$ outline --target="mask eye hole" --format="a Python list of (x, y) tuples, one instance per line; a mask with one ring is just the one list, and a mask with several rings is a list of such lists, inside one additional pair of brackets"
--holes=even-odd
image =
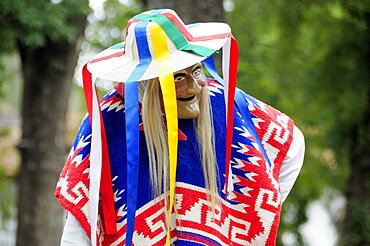
[(201, 72), (200, 68), (193, 71), (193, 76), (195, 79), (199, 79), (201, 76)]
[(203, 75), (202, 66), (199, 64), (197, 64), (194, 68), (192, 72), (192, 74), (193, 78), (197, 80), (201, 79)]
[(183, 76), (175, 76), (174, 78), (175, 82), (179, 82), (183, 81), (185, 77)]

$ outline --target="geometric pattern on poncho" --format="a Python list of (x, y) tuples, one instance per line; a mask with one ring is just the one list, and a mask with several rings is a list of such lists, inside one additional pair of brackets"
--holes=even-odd
[[(281, 164), (284, 159), (292, 141), (293, 121), (283, 113), (244, 93), (243, 95), (247, 100), (249, 109), (257, 133), (270, 159), (271, 167), (266, 161), (257, 144), (247, 129), (237, 108), (235, 106), (231, 164), (232, 174), (232, 193), (217, 206), (213, 218), (206, 197), (200, 160), (198, 154), (198, 147), (192, 120), (179, 120), (179, 128), (187, 137), (187, 141), (179, 141), (179, 147), (175, 203), (177, 214), (172, 217), (171, 242), (177, 245), (274, 245), (280, 220), (281, 198), (278, 181)], [(112, 180), (117, 219), (117, 235), (105, 235), (99, 220), (98, 224), (98, 240), (101, 245), (125, 245), (126, 217), (126, 169), (124, 119), (124, 99), (117, 91), (113, 90), (101, 99), (100, 103), (105, 124), (111, 164)], [(86, 116), (83, 120), (58, 182), (55, 194), (60, 204), (74, 215), (88, 235), (90, 235), (90, 225), (88, 220), (89, 174), (89, 161), (91, 129), (89, 120)], [(166, 229), (163, 203), (164, 195), (155, 199), (151, 197), (147, 156), (144, 134), (140, 132), (140, 155), (138, 199), (133, 240), (134, 245), (165, 245)], [(213, 114), (213, 122), (215, 130), (215, 139), (220, 185), (225, 183), (225, 112), (223, 86), (210, 79), (208, 85), (210, 92)], [(219, 189), (219, 195), (224, 199), (224, 189)]]

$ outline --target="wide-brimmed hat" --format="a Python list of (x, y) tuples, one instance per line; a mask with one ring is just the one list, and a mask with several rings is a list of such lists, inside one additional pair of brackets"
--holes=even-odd
[[(91, 224), (91, 239), (92, 245), (96, 245), (96, 233), (99, 203), (99, 198), (101, 197), (103, 223), (106, 234), (114, 234), (116, 230), (116, 220), (110, 171), (108, 150), (104, 124), (95, 87), (95, 78), (101, 78), (118, 82), (124, 82), (125, 106), (125, 121), (127, 160), (127, 212), (126, 245), (131, 245), (134, 227), (137, 196), (139, 162), (139, 127), (138, 84), (142, 81), (158, 77), (161, 88), (168, 134), (170, 194), (166, 244), (169, 245), (170, 233), (170, 222), (174, 198), (178, 140), (178, 124), (175, 87), (173, 73), (191, 66), (201, 61), (205, 61), (205, 66), (212, 76), (225, 85), (225, 98), (227, 123), (226, 136), (226, 192), (228, 187), (230, 164), (231, 142), (232, 138), (234, 97), (238, 59), (238, 50), (236, 42), (231, 33), (231, 28), (225, 23), (199, 23), (186, 25), (172, 9), (161, 9), (144, 12), (135, 16), (128, 21), (124, 42), (114, 45), (100, 53), (88, 62), (83, 69), (83, 81), (86, 101), (92, 128), (91, 148), (90, 155), (89, 220)], [(223, 79), (216, 73), (213, 63), (209, 58), (222, 47), (223, 53)]]
[[(156, 10), (148, 11), (133, 17), (128, 23), (125, 40), (124, 42), (116, 44), (101, 52), (88, 62), (87, 69), (98, 77), (109, 80), (120, 82), (127, 82), (130, 76), (140, 62), (140, 50), (147, 46), (150, 53), (144, 55), (152, 57), (143, 57), (142, 60), (146, 58), (151, 58), (147, 68), (139, 80), (144, 80), (159, 77), (159, 72), (155, 60), (153, 43), (153, 39), (159, 38), (151, 35), (150, 26), (158, 24), (165, 31), (170, 63), (171, 65), (170, 72), (175, 72), (193, 65), (207, 58), (224, 46), (231, 34), (231, 28), (225, 23), (218, 23), (214, 22), (185, 25), (176, 13), (172, 10), (167, 9), (165, 10)], [(145, 37), (137, 37), (139, 28), (145, 29), (146, 41)], [(147, 25), (141, 25), (143, 21), (148, 21)]]

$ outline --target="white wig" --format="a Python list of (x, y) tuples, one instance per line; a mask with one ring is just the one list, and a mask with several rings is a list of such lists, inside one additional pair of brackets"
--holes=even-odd
[[(166, 193), (169, 189), (169, 158), (168, 151), (167, 132), (163, 114), (157, 112), (162, 112), (162, 106), (160, 86), (158, 78), (143, 81), (140, 90), (144, 92), (142, 103), (142, 117), (149, 159), (149, 163), (150, 177), (153, 195), (158, 198), (162, 193)], [(207, 86), (202, 88), (200, 96), (200, 115), (197, 119), (193, 119), (196, 130), (203, 172), (205, 185), (207, 192), (207, 200), (211, 202), (213, 212), (217, 201), (218, 193), (217, 165), (216, 161), (214, 132), (209, 93)], [(167, 199), (164, 199), (166, 209), (168, 206)], [(142, 89), (145, 85), (145, 90)]]

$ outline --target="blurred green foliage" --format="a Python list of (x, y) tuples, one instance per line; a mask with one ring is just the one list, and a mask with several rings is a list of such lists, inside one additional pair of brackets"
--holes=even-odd
[[(303, 239), (299, 231), (299, 226), (307, 220), (306, 213), (307, 205), (312, 201), (319, 198), (328, 187), (343, 194), (349, 174), (353, 126), (360, 124), (364, 119), (365, 112), (368, 107), (369, 85), (369, 33), (370, 1), (338, 1), (334, 0), (318, 1), (291, 1), (285, 0), (271, 1), (265, 0), (253, 1), (233, 0), (234, 9), (228, 13), (228, 19), (239, 45), (240, 55), (238, 85), (249, 93), (278, 108), (293, 118), (306, 136), (306, 154), (305, 163), (300, 176), (288, 199), (284, 204), (280, 235), (288, 231), (296, 234), (297, 244), (304, 245)], [(370, 220), (364, 223), (370, 224)]]
[(12, 1), (14, 0), (4, 0), (0, 2), (0, 37), (2, 37), (2, 41), (0, 45), (0, 51), (13, 50), (14, 48), (14, 40), (16, 40), (30, 46), (41, 46), (50, 40), (52, 41), (65, 40), (73, 40), (76, 34), (76, 31), (73, 25), (70, 21), (71, 17), (78, 15), (81, 13), (89, 13), (90, 10), (85, 1), (63, 0), (58, 1), (32, 0)]
[(87, 0), (82, 1), (68, 0), (54, 0), (50, 1), (42, 0), (24, 0), (20, 1), (6, 0), (0, 1), (0, 54), (1, 58), (0, 63), (0, 98), (4, 97), (4, 93), (8, 92), (4, 83), (11, 83), (14, 77), (9, 71), (14, 72), (15, 69), (21, 75), (19, 65), (15, 68), (8, 65), (14, 58), (18, 56), (17, 51), (17, 44), (21, 43), (31, 47), (39, 47), (48, 42), (62, 40), (72, 41), (76, 34), (76, 31), (73, 25), (72, 17), (81, 14), (85, 14), (90, 12), (90, 8), (88, 7)]
[(9, 220), (10, 218), (14, 217), (14, 213), (16, 206), (16, 190), (15, 183), (13, 179), (13, 178), (7, 176), (4, 168), (0, 166), (0, 230), (4, 228)]
[(130, 18), (136, 14), (141, 11), (140, 2), (136, 1), (132, 1), (128, 4), (123, 4), (118, 0), (106, 0), (103, 4), (102, 9), (95, 10), (95, 14), (89, 17), (89, 25), (86, 32), (86, 37), (87, 45), (91, 47), (96, 49), (96, 51), (100, 51), (109, 47), (115, 44), (122, 42), (125, 36), (126, 26), (127, 22)]

